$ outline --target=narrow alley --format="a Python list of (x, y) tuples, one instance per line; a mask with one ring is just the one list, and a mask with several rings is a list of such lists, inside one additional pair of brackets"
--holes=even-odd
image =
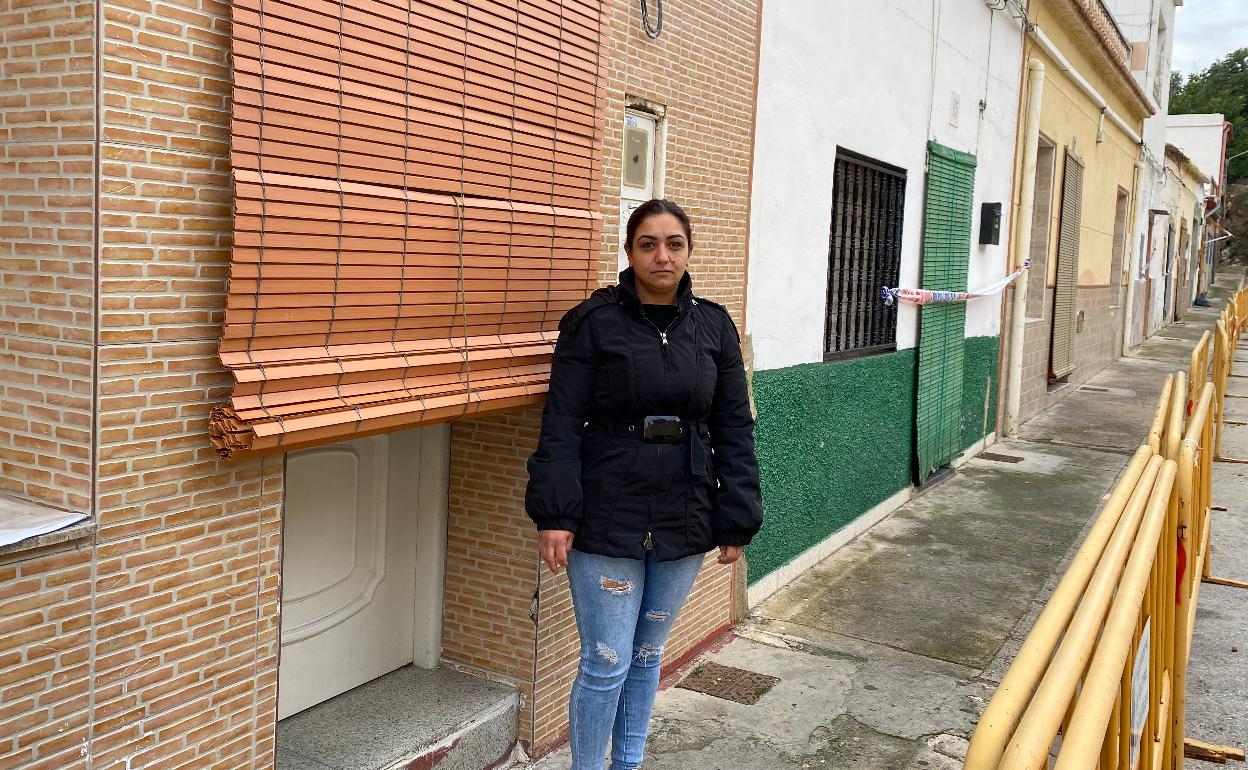
[[(1242, 285), (1242, 274), (1226, 272), (1211, 287), (1212, 308), (1197, 308), (1023, 426), (1018, 438), (1003, 440), (962, 464), (955, 475), (929, 489), (760, 605), (717, 648), (669, 676), (657, 703), (647, 769), (772, 770), (779, 768), (835, 768), (839, 770), (957, 770), (977, 719), (1072, 556), (1110, 487), (1145, 436), (1165, 375), (1185, 366), (1194, 344), (1216, 319), (1226, 297)], [(1206, 584), (1202, 589), (1192, 653), (1188, 708), (1188, 734), (1216, 744), (1241, 744), (1248, 733), (1248, 650), (1234, 651), (1248, 636), (1248, 620), (1242, 611), (1242, 589)], [(1238, 546), (1248, 533), (1247, 480), (1245, 465), (1216, 464), (1213, 496), (1229, 509), (1215, 517), (1212, 534), (1214, 574), (1248, 580), (1248, 553)], [(753, 706), (684, 689), (678, 682), (710, 661), (779, 679)], [(1228, 454), (1248, 457), (1248, 426), (1229, 433)], [(567, 770), (570, 756), (565, 748), (531, 767), (535, 770)], [(1245, 398), (1228, 407), (1228, 419), (1248, 419), (1248, 386), (1240, 385)], [(1239, 354), (1248, 369), (1248, 350)]]

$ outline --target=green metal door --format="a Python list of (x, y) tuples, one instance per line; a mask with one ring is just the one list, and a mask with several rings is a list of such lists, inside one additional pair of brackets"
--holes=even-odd
[[(954, 303), (921, 306), (918, 348), (918, 378), (916, 416), (916, 448), (918, 480), (922, 484), (939, 468), (953, 459), (959, 450), (966, 303)], [(970, 246), (976, 157), (929, 141), (921, 270), (922, 289), (966, 291)]]

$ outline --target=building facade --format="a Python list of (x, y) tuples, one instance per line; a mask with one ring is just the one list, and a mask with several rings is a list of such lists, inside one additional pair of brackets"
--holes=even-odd
[[(1125, 297), (1121, 275), (1131, 262), (1126, 244), (1130, 242), (1144, 119), (1152, 113), (1151, 100), (1130, 72), (1130, 46), (1104, 5), (1088, 0), (1040, 0), (1029, 4), (1030, 29), (1023, 54), (1030, 74), (1022, 109), (1033, 109), (1033, 121), (1021, 121), (1016, 171), (1020, 185), (1030, 193), (1029, 212), (1019, 205), (1014, 222), (1028, 237), (1016, 239), (1016, 246), (1031, 262), (1024, 301), (1010, 303), (1012, 334), (1022, 334), (1021, 356), (1005, 363), (1006, 412), (1017, 417), (1007, 430), (1059, 400), (1071, 387), (1090, 379), (1121, 352)], [(1014, 323), (1017, 309), (1024, 308), (1022, 321)], [(1035, 155), (1026, 157), (1029, 139)]]
[[(0, 330), (3, 489), (16, 505), (88, 514), (82, 525), (0, 550), (0, 766), (15, 769), (274, 767), (280, 720), (396, 666), (441, 667), (499, 683), (511, 693), (515, 738), (533, 754), (551, 749), (566, 735), (566, 698), (578, 652), (566, 581), (538, 564), (533, 530), (523, 511), (524, 461), (536, 443), (543, 375), (560, 312), (618, 270), (620, 217), (636, 194), (662, 194), (682, 204), (695, 220), (695, 286), (743, 325), (759, 3), (664, 3), (661, 21), (625, 0), (467, 3), (94, 0), (34, 0), (0, 13), (7, 94), (3, 106), (3, 307)], [(734, 571), (709, 560), (666, 653), (670, 666), (732, 622)]]
[(1167, 138), (1179, 153), (1187, 157), (1204, 177), (1202, 208), (1203, 236), (1199, 245), (1201, 254), (1195, 288), (1197, 293), (1204, 292), (1216, 269), (1227, 234), (1222, 225), (1227, 201), (1226, 172), (1227, 149), (1233, 137), (1233, 126), (1220, 114), (1168, 115)]
[(1141, 136), (1143, 149), (1136, 183), (1138, 190), (1132, 215), (1132, 259), (1138, 268), (1126, 274), (1127, 286), (1124, 308), (1124, 345), (1134, 346), (1166, 324), (1167, 307), (1174, 308), (1175, 277), (1172, 273), (1174, 252), (1177, 247), (1178, 225), (1166, 207), (1167, 179), (1165, 159), (1171, 66), (1176, 7), (1182, 2), (1154, 2), (1142, 0), (1113, 0), (1106, 4), (1129, 47), (1129, 66), (1133, 76), (1150, 101), (1155, 112), (1144, 120)]
[(1177, 229), (1177, 238), (1174, 242), (1173, 273), (1173, 293), (1163, 309), (1170, 321), (1181, 319), (1196, 297), (1200, 281), (1201, 259), (1206, 220), (1204, 216), (1205, 202), (1204, 188), (1209, 180), (1176, 145), (1167, 144), (1165, 154), (1165, 167), (1166, 171), (1164, 205)]
[[(1008, 273), (1007, 244), (1023, 32), (1018, 9), (992, 8), (977, 0), (951, 2), (867, 3), (784, 2), (764, 4), (752, 214), (747, 327), (754, 353), (758, 448), (767, 516), (763, 531), (748, 549), (751, 603), (761, 599), (905, 500), (919, 482), (995, 431), (1000, 309), (999, 295), (947, 308), (884, 304), (880, 290), (900, 287), (967, 290), (989, 285)], [(980, 241), (984, 205), (1003, 214), (997, 236)], [(948, 223), (946, 240), (936, 235)], [(946, 400), (930, 398), (939, 389)]]

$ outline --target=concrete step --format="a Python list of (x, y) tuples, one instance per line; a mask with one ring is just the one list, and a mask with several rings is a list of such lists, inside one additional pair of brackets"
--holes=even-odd
[(276, 770), (490, 770), (510, 763), (517, 739), (518, 693), (512, 688), (449, 669), (426, 670), (409, 665), (278, 722)]

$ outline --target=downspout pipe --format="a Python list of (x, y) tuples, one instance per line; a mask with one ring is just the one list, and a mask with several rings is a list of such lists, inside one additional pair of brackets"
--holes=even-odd
[[(1039, 140), (1039, 132), (1045, 75), (1045, 67), (1038, 59), (1031, 59), (1028, 64), (1027, 95), (1027, 107), (1023, 127), (1023, 156), (1019, 195), (1019, 207), (1015, 235), (1012, 241), (1012, 270), (1020, 269), (1028, 257), (1031, 243)], [(1016, 436), (1020, 422), (1021, 400), (1029, 271), (1023, 271), (1015, 282), (1013, 289), (1010, 333), (1008, 355), (1005, 430), (1007, 436)]]
[[(1135, 245), (1135, 239), (1138, 234), (1131, 230), (1127, 235), (1127, 242), (1123, 245), (1127, 252), (1127, 265), (1128, 277), (1126, 295), (1124, 299), (1124, 306), (1122, 336), (1122, 351), (1129, 351), (1134, 345), (1133, 329), (1135, 321), (1134, 315), (1139, 311), (1135, 306), (1136, 283), (1139, 279), (1140, 263), (1141, 256), (1140, 251)], [(1134, 164), (1131, 198), (1132, 211), (1137, 210), (1139, 206), (1141, 173), (1145, 164), (1143, 152)], [(1112, 278), (1121, 286), (1121, 275)], [(1133, 226), (1138, 222), (1133, 218)]]

